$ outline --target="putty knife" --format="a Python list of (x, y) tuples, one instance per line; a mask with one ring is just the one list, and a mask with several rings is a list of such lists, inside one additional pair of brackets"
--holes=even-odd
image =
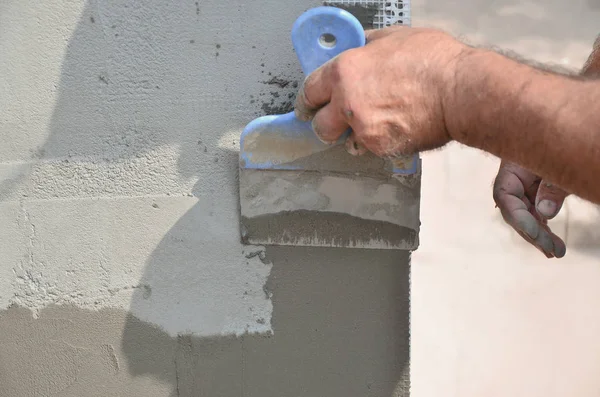
[[(291, 111), (289, 114), (264, 116), (254, 120), (245, 127), (240, 139), (240, 198), (242, 243), (256, 245), (282, 245), (390, 249), (416, 249), (418, 245), (420, 176), (420, 160), (417, 155), (406, 158), (384, 159), (369, 153), (356, 157), (347, 153), (343, 144), (347, 134), (334, 145), (324, 144), (316, 137), (309, 122), (300, 122)], [(297, 19), (291, 31), (292, 43), (303, 71), (307, 75), (327, 61), (346, 50), (365, 45), (365, 34), (360, 22), (349, 12), (335, 7), (323, 6), (308, 10)]]

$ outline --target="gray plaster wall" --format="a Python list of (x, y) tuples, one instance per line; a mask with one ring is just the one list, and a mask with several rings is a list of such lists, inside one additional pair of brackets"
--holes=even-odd
[(172, 336), (157, 326), (144, 321), (121, 309), (106, 308), (95, 311), (70, 305), (49, 306), (41, 310), (39, 318), (33, 319), (28, 309), (12, 308), (0, 314), (0, 395), (5, 396), (254, 396), (409, 396), (408, 337), (408, 266), (399, 266), (408, 261), (407, 254), (388, 251), (377, 258), (380, 263), (371, 265), (372, 253), (343, 250), (285, 248), (269, 249), (269, 257), (275, 264), (266, 288), (273, 296), (273, 334), (219, 335), (201, 337), (188, 334)]
[(289, 111), (301, 75), (288, 36), (295, 18), (318, 1), (100, 1), (4, 1), (0, 1), (0, 262), (0, 396), (383, 396), (409, 395), (409, 252), (400, 251), (251, 247), (241, 245), (238, 226), (238, 137), (244, 125), (259, 115)]

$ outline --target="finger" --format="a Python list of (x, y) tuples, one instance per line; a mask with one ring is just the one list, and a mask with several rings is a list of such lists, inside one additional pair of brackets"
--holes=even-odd
[(387, 28), (383, 28), (385, 29), (374, 29), (366, 30), (365, 32), (365, 36), (366, 42), (367, 44), (373, 41), (389, 35), (392, 32)]
[(499, 182), (503, 182), (507, 178), (513, 178), (509, 176), (512, 175), (518, 179), (511, 179), (506, 181), (508, 184), (509, 180), (511, 184), (518, 185), (519, 189), (526, 195), (536, 190), (539, 179), (535, 174), (515, 163), (502, 161), (498, 174)]
[(323, 142), (329, 144), (335, 143), (349, 128), (349, 125), (342, 112), (340, 109), (332, 104), (328, 104), (316, 112), (315, 116), (312, 120), (312, 126), (313, 130), (319, 139)]
[(552, 232), (547, 226), (542, 224), (536, 219), (534, 215), (521, 208), (505, 214), (505, 220), (524, 238), (544, 254), (547, 258), (558, 257), (563, 257), (565, 253), (566, 248), (562, 240)]
[(381, 29), (369, 29), (364, 31), (366, 43), (368, 43), (373, 40), (380, 35)]
[(542, 181), (538, 189), (535, 200), (536, 210), (540, 216), (546, 219), (552, 219), (558, 214), (563, 205), (565, 199), (569, 194), (555, 185)]
[(524, 185), (518, 175), (510, 169), (510, 164), (502, 163), (498, 173), (494, 182), (493, 191), (493, 197), (496, 205), (502, 209), (503, 202), (500, 199), (505, 195), (511, 195), (521, 199), (523, 198), (525, 194)]
[(538, 236), (534, 239), (533, 244), (540, 250), (548, 257), (556, 257), (555, 253), (554, 240), (552, 237), (552, 233), (541, 225), (540, 224)]
[(367, 43), (377, 40), (390, 34), (396, 32), (400, 30), (404, 30), (408, 32), (408, 29), (416, 30), (416, 28), (411, 28), (407, 26), (397, 25), (387, 27), (378, 29), (370, 29), (365, 31), (366, 44)]
[(517, 230), (517, 232), (523, 239), (529, 243), (539, 251), (544, 254), (547, 258), (553, 258), (553, 255), (546, 252), (536, 243), (534, 239), (532, 239), (523, 233)]
[(359, 156), (364, 154), (368, 151), (367, 150), (364, 146), (357, 141), (355, 136), (353, 132), (345, 142), (345, 146), (348, 153), (354, 156)]
[[(532, 241), (534, 245), (549, 257), (552, 256), (552, 257), (561, 258), (566, 254), (566, 246), (563, 240), (558, 236), (552, 232), (548, 225), (540, 224), (540, 232), (537, 238)], [(534, 212), (534, 217), (539, 218), (538, 214)]]
[(533, 215), (528, 211), (527, 206), (521, 199), (513, 195), (507, 194), (502, 194), (497, 197), (497, 204), (505, 221), (516, 230), (523, 233), (533, 240), (537, 238), (539, 234), (540, 225)]
[(532, 198), (537, 192), (539, 182), (536, 181), (536, 177), (528, 171), (512, 163), (502, 163), (494, 184), (494, 200), (499, 208), (505, 221), (525, 239), (548, 257), (564, 257), (566, 250), (564, 242), (556, 235), (550, 229), (546, 224), (547, 220), (536, 212), (526, 194), (533, 193)]
[(565, 256), (566, 252), (566, 246), (563, 240), (558, 236), (552, 232), (548, 226), (543, 226), (543, 228), (547, 230), (553, 242), (554, 250), (553, 248), (553, 253), (556, 258), (561, 258)]
[(336, 58), (334, 58), (313, 71), (305, 80), (297, 95), (294, 107), (295, 114), (298, 119), (305, 121), (312, 119), (318, 109), (327, 104), (330, 100), (332, 90), (331, 67)]
[(528, 209), (526, 203), (518, 197), (508, 194), (502, 194), (497, 197), (498, 206), (505, 221), (525, 239), (546, 255), (548, 258), (553, 257), (560, 257), (564, 256), (566, 249), (563, 241), (550, 230), (548, 226), (542, 224), (541, 219), (536, 218)]

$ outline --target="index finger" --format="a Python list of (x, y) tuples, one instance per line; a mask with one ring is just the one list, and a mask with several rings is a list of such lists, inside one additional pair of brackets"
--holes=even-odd
[(335, 57), (315, 70), (306, 78), (299, 91), (295, 101), (294, 110), (296, 117), (304, 122), (312, 119), (318, 109), (330, 102), (332, 87), (331, 70)]

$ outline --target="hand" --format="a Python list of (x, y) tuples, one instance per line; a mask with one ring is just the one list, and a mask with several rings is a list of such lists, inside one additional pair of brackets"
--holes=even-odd
[[(493, 197), (502, 214), (505, 221), (514, 228), (517, 232), (541, 251), (549, 258), (554, 257), (560, 258), (564, 256), (566, 251), (565, 243), (548, 228), (547, 221), (555, 217), (561, 209), (565, 199), (569, 194), (556, 186), (545, 182), (540, 177), (513, 163), (502, 161), (494, 186)], [(584, 76), (597, 77), (600, 71), (600, 35), (594, 43), (592, 51), (584, 65), (580, 74)]]
[(499, 208), (504, 219), (514, 229), (526, 240), (532, 244), (549, 258), (555, 257), (560, 258), (564, 256), (566, 251), (565, 243), (548, 227), (547, 222), (558, 214), (568, 193), (557, 187), (541, 180), (541, 178), (515, 164), (507, 162), (502, 162), (497, 176), (494, 183), (493, 194), (494, 200)]
[(368, 150), (379, 156), (409, 155), (418, 152), (441, 147), (451, 140), (446, 124), (447, 117), (444, 113), (444, 101), (453, 90), (455, 60), (463, 52), (470, 48), (444, 33), (436, 30), (396, 26), (367, 32), (367, 43), (364, 47), (348, 50), (323, 65), (308, 76), (298, 94), (295, 106), (296, 117), (305, 121), (311, 120), (314, 131), (321, 140), (327, 143), (333, 143), (351, 127), (352, 133), (345, 146), (351, 154), (361, 154)]

